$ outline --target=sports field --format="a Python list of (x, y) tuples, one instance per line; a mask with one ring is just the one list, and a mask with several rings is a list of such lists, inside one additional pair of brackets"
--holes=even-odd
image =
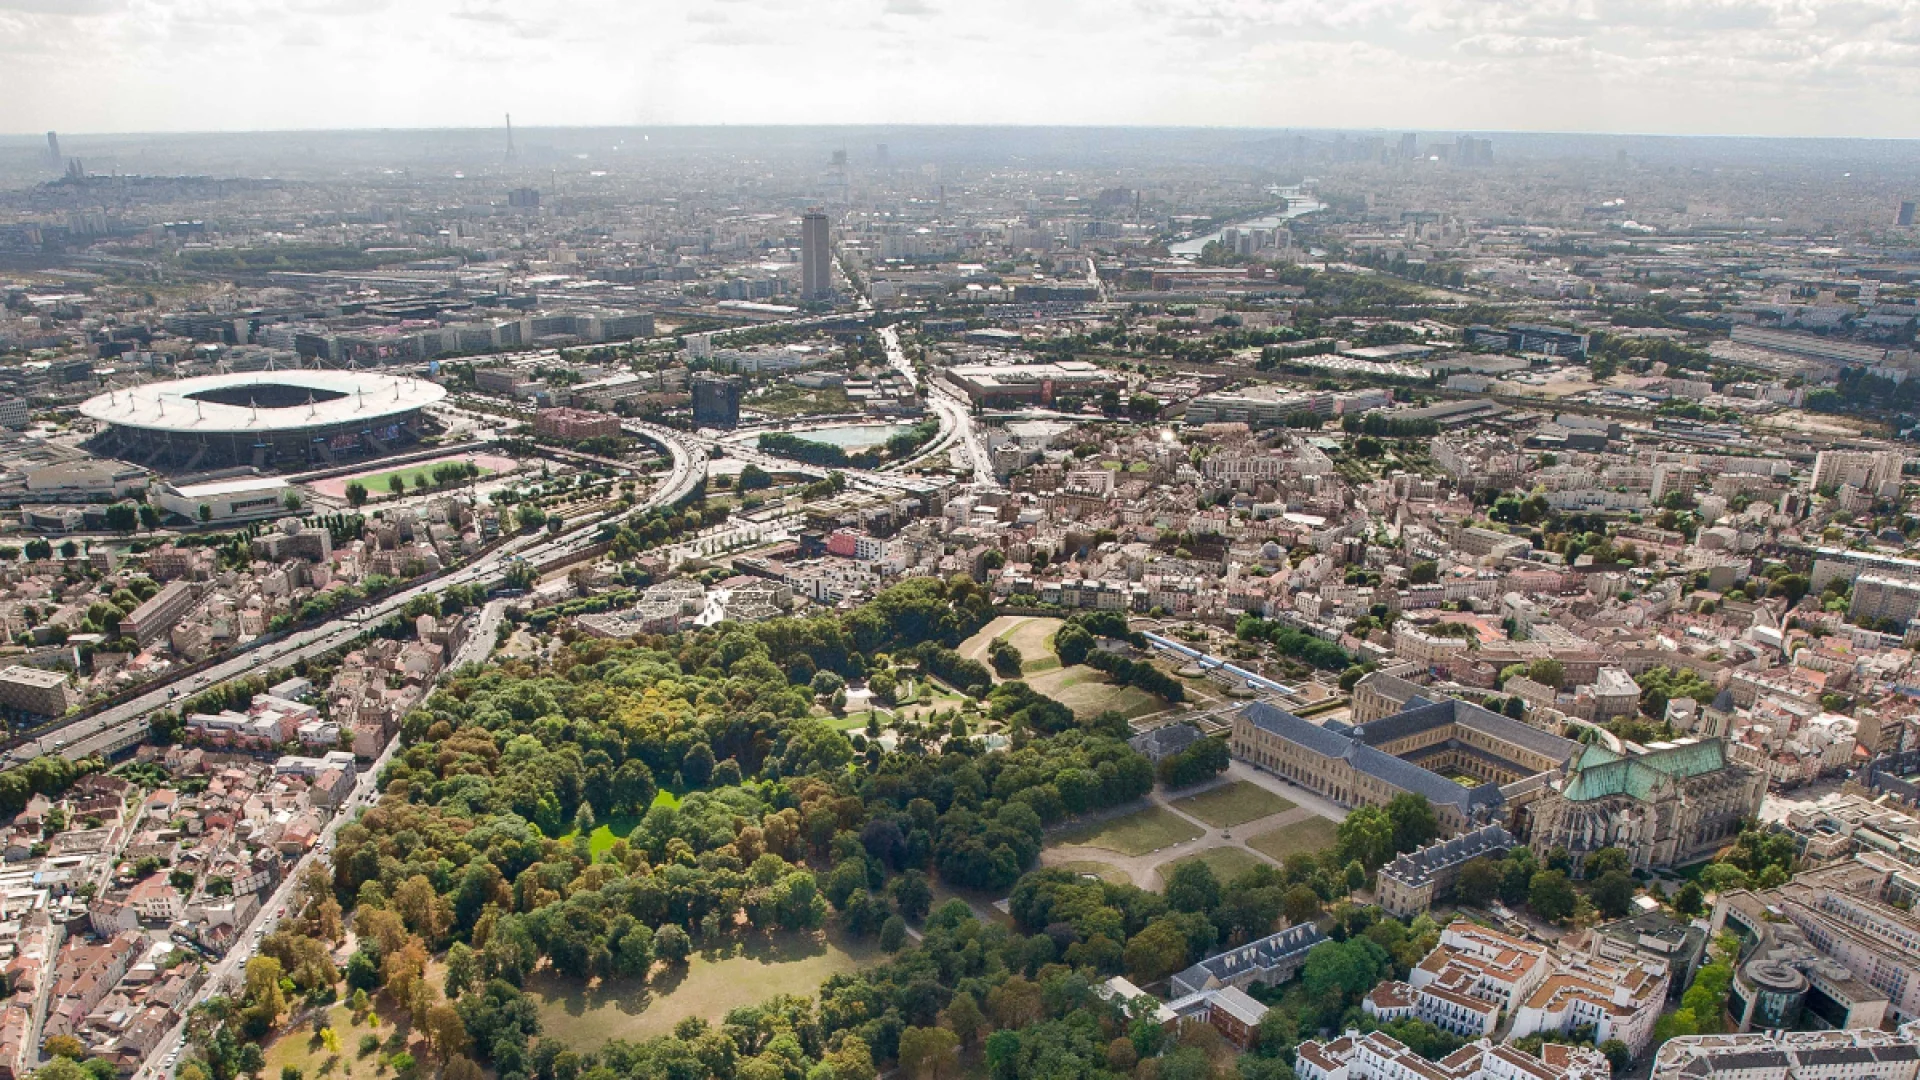
[(372, 499), (377, 500), (391, 496), (390, 483), (395, 475), (403, 478), (409, 493), (431, 483), (434, 467), (450, 463), (472, 464), (480, 469), (482, 477), (513, 471), (519, 465), (515, 459), (495, 454), (475, 454), (471, 455), (454, 455), (411, 464), (397, 468), (354, 475), (333, 477), (312, 482), (306, 485), (317, 493), (337, 499), (344, 499), (347, 486), (355, 481), (366, 487)]

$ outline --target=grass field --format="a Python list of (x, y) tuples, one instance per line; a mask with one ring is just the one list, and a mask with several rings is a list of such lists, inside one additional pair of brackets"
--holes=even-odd
[(680, 1019), (695, 1016), (717, 1020), (732, 1009), (785, 993), (811, 998), (828, 977), (871, 966), (883, 958), (875, 944), (848, 939), (833, 932), (782, 932), (752, 942), (731, 944), (726, 951), (696, 953), (683, 971), (658, 967), (645, 985), (625, 980), (604, 980), (587, 985), (543, 972), (528, 980), (528, 990), (538, 1004), (543, 1033), (580, 1050), (596, 1049), (610, 1039), (638, 1039), (667, 1034)]
[(1064, 620), (1056, 618), (1008, 615), (995, 618), (960, 645), (958, 651), (966, 657), (987, 665), (987, 651), (990, 643), (997, 640), (1007, 642), (1019, 650), (1022, 656), (1022, 675), (1030, 675), (1058, 669), (1060, 665), (1052, 650), (1051, 639)]
[(1224, 845), (1219, 847), (1210, 848), (1190, 856), (1163, 864), (1157, 868), (1163, 887), (1177, 866), (1190, 862), (1205, 862), (1223, 885), (1232, 881), (1247, 870), (1264, 864), (1263, 860), (1240, 847)]
[(1133, 687), (1113, 685), (1107, 682), (1104, 674), (1090, 667), (1078, 665), (1072, 667), (1055, 669), (1034, 675), (1026, 680), (1035, 690), (1067, 705), (1080, 717), (1089, 717), (1109, 709), (1116, 709), (1129, 719), (1165, 710), (1169, 706), (1159, 697)]
[(1079, 874), (1088, 874), (1098, 877), (1107, 882), (1115, 884), (1131, 884), (1131, 878), (1127, 873), (1108, 864), (1094, 860), (1072, 860), (1055, 864), (1052, 868), (1067, 870)]
[[(403, 1011), (382, 1015), (377, 1026), (364, 1022), (356, 1026), (351, 1021), (352, 1011), (343, 1003), (327, 1009), (328, 1022), (337, 1036), (338, 1052), (328, 1051), (314, 1035), (310, 1022), (285, 1032), (263, 1045), (267, 1065), (261, 1076), (280, 1077), (283, 1067), (292, 1066), (313, 1080), (340, 1080), (345, 1077), (372, 1080), (375, 1076), (392, 1077), (379, 1063), (404, 1045), (419, 1061), (429, 1060), (425, 1040), (411, 1040), (409, 1021)], [(385, 1042), (394, 1038), (397, 1032), (401, 1043), (389, 1043), (393, 1048), (362, 1056), (358, 1048), (363, 1035), (374, 1034)]]
[(1283, 861), (1288, 855), (1316, 852), (1332, 844), (1336, 837), (1337, 824), (1330, 820), (1317, 816), (1264, 832), (1246, 840), (1249, 846), (1277, 861)]
[(309, 482), (306, 486), (317, 493), (338, 499), (344, 499), (347, 485), (356, 481), (365, 486), (374, 500), (390, 497), (389, 478), (396, 474), (405, 476), (410, 493), (413, 489), (415, 475), (425, 473), (430, 483), (433, 467), (451, 462), (470, 463), (479, 468), (483, 476), (512, 471), (520, 464), (513, 458), (501, 455), (480, 453), (444, 456), (394, 469), (348, 476), (336, 476)]
[[(421, 463), (387, 471), (355, 477), (375, 498), (389, 493), (392, 477), (398, 476), (403, 478), (409, 491), (423, 489), (433, 483), (432, 473), (434, 468), (449, 461), (462, 461), (466, 459), (444, 459), (437, 461)], [(481, 479), (498, 471), (485, 464), (479, 464)]]
[(1231, 827), (1293, 808), (1297, 804), (1248, 781), (1235, 781), (1198, 794), (1175, 800), (1171, 805), (1176, 809), (1216, 827)]
[(1199, 837), (1202, 831), (1181, 817), (1161, 807), (1151, 806), (1139, 811), (1109, 820), (1076, 826), (1057, 834), (1053, 839), (1053, 845), (1080, 845), (1105, 849), (1128, 855), (1141, 855)]

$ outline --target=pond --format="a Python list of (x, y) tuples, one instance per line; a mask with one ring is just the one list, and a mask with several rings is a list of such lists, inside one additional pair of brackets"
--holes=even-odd
[(874, 424), (870, 425), (851, 425), (828, 427), (809, 430), (795, 430), (793, 434), (806, 440), (834, 445), (850, 451), (863, 449), (884, 444), (894, 435), (912, 430), (912, 426), (904, 424)]

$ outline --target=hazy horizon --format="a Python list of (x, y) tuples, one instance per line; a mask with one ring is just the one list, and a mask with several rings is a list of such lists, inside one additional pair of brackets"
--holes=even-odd
[(1059, 0), (1038, 6), (998, 0), (866, 0), (829, 6), (737, 0), (666, 11), (602, 0), (562, 4), (466, 0), (0, 0), (0, 51), (13, 75), (0, 129), (24, 134), (487, 129), (510, 111), (526, 127), (954, 124), (1397, 130), (1920, 139), (1920, 116), (1906, 106), (1920, 86), (1920, 2), (1908, 0), (1374, 0), (1331, 6), (1299, 0)]

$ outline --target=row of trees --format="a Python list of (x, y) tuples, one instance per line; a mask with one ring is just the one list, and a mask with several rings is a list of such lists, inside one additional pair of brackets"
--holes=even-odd
[(1270, 643), (1281, 655), (1294, 658), (1321, 670), (1343, 670), (1352, 663), (1352, 656), (1335, 643), (1320, 638), (1284, 623), (1267, 621), (1247, 614), (1236, 623), (1236, 636), (1243, 641), (1264, 641)]
[(1171, 703), (1185, 701), (1185, 686), (1177, 679), (1149, 662), (1131, 660), (1116, 653), (1104, 650), (1094, 650), (1084, 658), (1087, 665), (1109, 675), (1115, 683), (1131, 686), (1159, 696)]

